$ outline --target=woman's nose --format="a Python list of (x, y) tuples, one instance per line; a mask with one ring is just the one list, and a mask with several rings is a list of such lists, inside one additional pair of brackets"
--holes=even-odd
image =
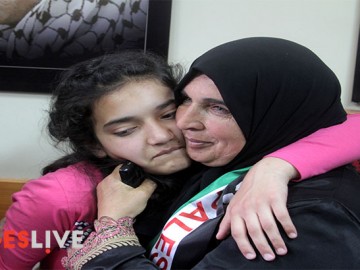
[(189, 105), (191, 106), (180, 105), (177, 110), (176, 115), (176, 125), (182, 130), (200, 130), (204, 128), (204, 126), (201, 119), (201, 112), (195, 108), (196, 107)]

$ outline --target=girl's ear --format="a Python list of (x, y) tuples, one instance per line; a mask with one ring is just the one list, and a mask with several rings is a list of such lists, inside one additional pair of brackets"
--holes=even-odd
[(97, 144), (92, 151), (93, 151), (93, 154), (98, 158), (104, 158), (108, 155), (107, 154), (104, 150), (102, 146), (99, 144)]

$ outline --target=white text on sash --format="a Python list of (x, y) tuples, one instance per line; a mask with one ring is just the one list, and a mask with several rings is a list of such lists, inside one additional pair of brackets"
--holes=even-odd
[(216, 216), (217, 201), (218, 201), (224, 188), (223, 186), (188, 204), (169, 219), (151, 251), (150, 259), (154, 261), (162, 270), (170, 269), (172, 264), (173, 259), (178, 246), (181, 240), (207, 220), (215, 218)]

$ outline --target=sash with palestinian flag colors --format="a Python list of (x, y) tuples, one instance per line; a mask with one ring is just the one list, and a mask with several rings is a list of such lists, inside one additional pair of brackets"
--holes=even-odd
[(222, 192), (228, 184), (249, 170), (249, 167), (244, 169), (235, 170), (225, 174), (217, 179), (212, 183), (193, 197), (179, 208), (172, 216), (165, 225), (162, 231), (154, 243), (150, 253), (150, 259), (162, 269), (171, 269), (172, 263), (179, 245), (184, 238), (206, 221), (210, 219), (214, 219), (217, 215), (217, 203), (222, 194)]

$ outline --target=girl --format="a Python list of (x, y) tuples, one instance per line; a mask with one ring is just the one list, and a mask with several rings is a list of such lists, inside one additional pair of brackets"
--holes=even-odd
[[(28, 182), (21, 191), (14, 195), (13, 202), (6, 215), (5, 231), (13, 231), (14, 243), (22, 242), (17, 237), (16, 232), (27, 231), (27, 240), (31, 243), (31, 233), (36, 231), (36, 242), (44, 244), (43, 248), (33, 248), (29, 245), (23, 248), (16, 245), (12, 250), (1, 245), (0, 269), (30, 269), (41, 260), (41, 268), (50, 269), (61, 269), (60, 259), (66, 254), (64, 248), (58, 246), (54, 233), (50, 233), (50, 240), (46, 240), (46, 233), (55, 231), (60, 237), (73, 230), (82, 231), (84, 238), (92, 231), (97, 212), (95, 188), (100, 181), (119, 164), (129, 160), (141, 166), (147, 174), (156, 174), (157, 189), (149, 203), (152, 212), (145, 211), (143, 217), (154, 213), (154, 221), (146, 231), (139, 231), (146, 239), (147, 234), (154, 235), (160, 228), (160, 223), (156, 222), (156, 209), (170, 200), (179, 188), (180, 181), (172, 181), (183, 175), (190, 164), (190, 160), (186, 154), (184, 140), (180, 130), (176, 126), (174, 117), (176, 110), (172, 89), (176, 86), (178, 76), (176, 67), (171, 67), (160, 57), (140, 52), (128, 52), (101, 57), (78, 64), (63, 74), (53, 96), (53, 103), (49, 113), (50, 119), (48, 126), (50, 134), (58, 144), (66, 143), (72, 152), (44, 168), (42, 177)], [(63, 247), (71, 246), (71, 241), (69, 237)]]

